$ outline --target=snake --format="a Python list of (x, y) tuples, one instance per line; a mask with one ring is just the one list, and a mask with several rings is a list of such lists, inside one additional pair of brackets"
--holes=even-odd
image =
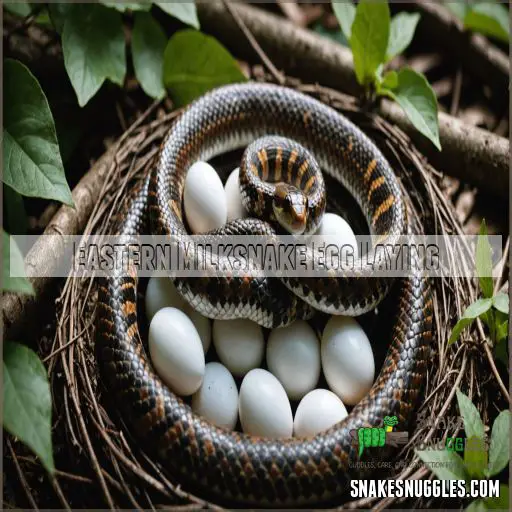
[[(99, 279), (96, 350), (103, 386), (113, 398), (127, 428), (141, 446), (150, 450), (166, 470), (192, 491), (220, 503), (259, 507), (298, 507), (340, 502), (352, 478), (365, 478), (372, 470), (360, 464), (353, 433), (360, 428), (382, 427), (385, 416), (396, 416), (400, 429), (409, 428), (425, 376), (432, 335), (432, 287), (418, 264), (406, 277), (391, 281), (378, 278), (365, 268), (355, 275), (346, 275), (341, 271), (331, 277), (248, 278), (211, 275), (203, 278), (175, 278), (175, 285), (186, 300), (209, 318), (249, 318), (266, 327), (279, 327), (308, 316), (317, 309), (331, 314), (358, 315), (375, 307), (394, 285), (397, 289), (397, 310), (384, 363), (370, 391), (342, 421), (313, 437), (281, 439), (262, 438), (217, 427), (192, 411), (189, 405), (163, 384), (147, 357), (137, 321), (137, 272), (131, 267), (129, 272), (117, 270)], [(183, 194), (187, 170), (197, 160), (207, 160), (232, 149), (246, 147), (240, 170), (240, 182), (258, 181), (260, 187), (269, 182), (272, 197), (263, 205), (263, 193), (254, 187), (241, 192), (245, 204), (274, 215), (274, 219), (300, 232), (316, 229), (317, 215), (326, 207), (321, 198), (326, 191), (316, 171), (316, 165), (339, 182), (353, 195), (366, 217), (370, 231), (384, 241), (403, 234), (421, 235), (421, 225), (409, 219), (410, 200), (402, 191), (397, 176), (375, 143), (347, 118), (333, 108), (301, 92), (279, 85), (252, 82), (222, 86), (209, 92), (191, 103), (169, 128), (150, 172), (127, 198), (116, 231), (126, 242), (148, 229), (179, 244), (189, 236), (183, 210)], [(228, 222), (227, 233), (250, 233), (252, 229), (267, 231), (268, 221), (249, 217)], [(270, 136), (271, 144), (258, 141)], [(303, 180), (298, 172), (305, 167)], [(307, 211), (312, 200), (312, 213)]]

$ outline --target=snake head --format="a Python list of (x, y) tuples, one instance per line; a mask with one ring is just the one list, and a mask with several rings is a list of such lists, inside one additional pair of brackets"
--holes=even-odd
[(304, 233), (306, 229), (308, 217), (308, 200), (306, 195), (294, 186), (283, 183), (279, 183), (275, 185), (275, 190), (272, 203), (274, 215), (277, 222), (289, 233), (295, 235), (300, 235)]

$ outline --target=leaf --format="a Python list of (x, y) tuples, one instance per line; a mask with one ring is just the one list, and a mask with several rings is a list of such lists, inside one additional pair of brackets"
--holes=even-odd
[(84, 106), (96, 93), (107, 78), (118, 85), (123, 85), (126, 69), (125, 42), (120, 13), (97, 4), (77, 4), (69, 12), (65, 19), (62, 35), (62, 43), (65, 66), (78, 99), (80, 106)]
[(325, 28), (321, 22), (317, 22), (313, 25), (312, 30), (318, 34), (331, 40), (346, 47), (350, 46), (349, 45), (348, 41), (342, 30), (330, 30)]
[(14, 190), (8, 186), (4, 184), (3, 192), (5, 213), (4, 220), (4, 225), (10, 233), (21, 235), (26, 234), (28, 226), (28, 221), (23, 200), (23, 197)]
[(448, 343), (450, 345), (455, 342), (458, 338), (463, 329), (472, 323), (474, 319), (475, 319), (482, 315), (486, 312), (491, 308), (493, 303), (492, 299), (485, 298), (481, 298), (472, 303), (465, 311), (463, 315), (459, 320), (455, 326), (450, 336)]
[(465, 512), (484, 512), (488, 509), (487, 508), (485, 504), (483, 499), (477, 499), (472, 502), (465, 510)]
[(357, 5), (356, 14), (352, 27), (350, 43), (352, 49), (356, 76), (358, 81), (361, 85), (366, 86), (374, 81), (378, 66), (385, 61), (385, 56), (388, 43), (390, 26), (390, 17), (389, 8), (387, 2), (371, 2), (368, 0), (363, 0)]
[(509, 27), (509, 13), (505, 6), (497, 2), (482, 2), (473, 5), (464, 18), (464, 25), (466, 29), (472, 30), (508, 43), (510, 34)]
[(132, 36), (132, 49), (133, 63), (136, 77), (145, 93), (153, 98), (160, 99), (165, 96), (165, 89), (163, 83), (163, 56), (167, 41), (166, 35), (160, 26), (153, 17), (148, 13), (140, 12), (135, 14), (135, 21)]
[(351, 31), (352, 27), (356, 14), (356, 8), (350, 0), (345, 0), (343, 1), (333, 1), (332, 4), (333, 10), (336, 17), (340, 26), (342, 32), (347, 40), (350, 40), (351, 36)]
[(408, 68), (403, 68), (398, 73), (398, 83), (395, 89), (387, 91), (392, 98), (398, 102), (415, 128), (424, 135), (435, 145), (437, 149), (441, 150), (441, 146), (439, 138), (439, 133), (437, 107), (437, 102), (435, 94), (424, 75)]
[(200, 24), (198, 18), (196, 8), (194, 1), (189, 1), (187, 2), (156, 2), (154, 3), (167, 13), (184, 23), (198, 29), (200, 28)]
[(493, 297), (492, 265), (492, 260), (491, 247), (488, 240), (485, 220), (482, 220), (476, 247), (476, 268), (479, 279), (481, 289), (484, 297)]
[(426, 450), (416, 450), (416, 454), (435, 475), (442, 480), (457, 479), (461, 479), (465, 480), (467, 475), (464, 468), (464, 464), (462, 459), (456, 452), (447, 450), (440, 450), (428, 449)]
[(467, 396), (457, 389), (457, 399), (460, 413), (463, 418), (466, 436), (468, 439), (474, 436), (478, 437), (480, 439), (484, 439), (484, 426), (480, 417), (480, 414), (475, 406)]
[(13, 239), (4, 230), (2, 233), (3, 257), (3, 281), (2, 289), (6, 291), (18, 292), (33, 295), (34, 291), (32, 285), (26, 277), (24, 266), (24, 259), (14, 239)]
[(488, 498), (484, 499), (486, 506), (490, 509), (506, 510), (510, 510), (509, 503), (509, 486), (505, 484), (500, 484), (499, 489), (499, 497)]
[(243, 82), (247, 80), (237, 63), (227, 50), (214, 38), (191, 29), (177, 32), (170, 40), (165, 50), (164, 57), (164, 83), (176, 104), (180, 106), (186, 104), (210, 90), (221, 85), (238, 82)]
[[(507, 320), (506, 319), (503, 323), (499, 324), (496, 330), (496, 341), (497, 343), (505, 339), (508, 335), (508, 330), (509, 324)], [(506, 352), (505, 355), (506, 357)], [(507, 361), (508, 363), (508, 358)]]
[(48, 4), (50, 19), (56, 31), (61, 35), (64, 27), (64, 23), (66, 18), (72, 10), (76, 8), (76, 6), (70, 3), (52, 3)]
[(402, 12), (394, 16), (391, 21), (389, 38), (386, 55), (386, 61), (390, 61), (390, 60), (404, 51), (408, 47), (412, 40), (418, 23), (420, 19), (420, 13), (410, 13)]
[(5, 2), (4, 5), (5, 9), (14, 14), (21, 17), (26, 17), (31, 13), (32, 9), (31, 5), (27, 2), (23, 1), (16, 2)]
[(393, 89), (397, 87), (398, 83), (398, 75), (396, 71), (392, 70), (386, 73), (383, 77), (381, 84), (381, 86), (387, 89)]
[(463, 21), (467, 12), (468, 12), (469, 8), (469, 6), (464, 2), (459, 1), (457, 2), (446, 2), (444, 5), (458, 18)]
[(489, 455), (488, 476), (490, 477), (498, 474), (508, 465), (510, 454), (509, 447), (510, 449), (510, 428), (511, 414), (509, 410), (505, 410), (500, 412), (500, 413), (495, 420), (492, 428)]
[(508, 314), (509, 312), (509, 297), (506, 293), (501, 292), (499, 293), (493, 297), (493, 306), (499, 311), (503, 313)]
[(5, 429), (21, 440), (37, 454), (48, 471), (53, 474), (54, 468), (51, 435), (51, 415), (52, 409), (50, 389), (46, 370), (36, 354), (26, 346), (10, 342), (4, 342), (3, 387), (3, 424)]
[(134, 11), (149, 11), (151, 7), (151, 2), (129, 3), (107, 2), (102, 1), (101, 3), (106, 6), (118, 10), (119, 12)]
[(487, 449), (483, 440), (474, 436), (467, 439), (464, 454), (464, 462), (466, 469), (470, 476), (476, 479), (484, 478), (488, 462)]
[(57, 141), (54, 122), (47, 100), (37, 80), (24, 65), (15, 60), (7, 59), (4, 63), (4, 109), (3, 178), (4, 182), (19, 193), (27, 196), (58, 200), (73, 206), (70, 188), (67, 183)]

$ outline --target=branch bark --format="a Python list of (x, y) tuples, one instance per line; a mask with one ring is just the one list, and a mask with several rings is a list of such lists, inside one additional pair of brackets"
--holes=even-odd
[[(274, 64), (283, 69), (287, 73), (310, 83), (319, 83), (352, 95), (359, 95), (361, 90), (355, 79), (351, 52), (346, 48), (312, 32), (301, 28), (277, 16), (244, 4), (232, 3), (231, 8), (235, 10)], [(440, 136), (443, 149), (441, 153), (427, 140), (422, 137), (408, 121), (398, 106), (383, 101), (379, 113), (401, 127), (418, 145), (429, 159), (440, 170), (469, 182), (492, 194), (508, 198), (509, 152), (509, 143), (507, 139), (463, 123), (455, 118), (443, 113), (439, 114)], [(257, 57), (254, 50), (230, 15), (219, 1), (197, 3), (202, 28), (211, 33), (227, 46), (236, 51), (237, 56), (253, 62)]]

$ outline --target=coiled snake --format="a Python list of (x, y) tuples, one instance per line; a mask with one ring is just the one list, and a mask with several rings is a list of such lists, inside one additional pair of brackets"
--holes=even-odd
[[(381, 426), (385, 416), (397, 416), (401, 428), (406, 428), (415, 404), (424, 375), (431, 333), (432, 314), (429, 284), (420, 271), (400, 281), (399, 304), (389, 349), (381, 371), (370, 392), (343, 421), (313, 438), (277, 440), (257, 438), (215, 427), (198, 416), (166, 387), (152, 369), (140, 340), (136, 312), (137, 275), (126, 275), (119, 271), (99, 281), (99, 296), (97, 353), (106, 389), (113, 393), (128, 425), (139, 442), (152, 447), (161, 460), (177, 477), (219, 501), (275, 507), (319, 504), (335, 500), (343, 493), (350, 478), (362, 475), (365, 471), (349, 467), (359, 458), (350, 432), (355, 428)], [(301, 144), (315, 157), (322, 169), (341, 182), (353, 195), (366, 215), (371, 232), (392, 241), (395, 236), (413, 232), (407, 221), (407, 206), (396, 177), (377, 147), (354, 125), (333, 109), (305, 95), (283, 87), (250, 83), (219, 88), (194, 102), (172, 126), (162, 145), (152, 173), (130, 200), (118, 232), (128, 238), (146, 229), (148, 217), (154, 233), (171, 235), (174, 240), (186, 239), (187, 233), (183, 223), (182, 200), (186, 170), (195, 161), (208, 159), (221, 152), (243, 146), (269, 134), (286, 137)], [(267, 327), (283, 326), (298, 317), (308, 317), (312, 307), (331, 313), (358, 314), (370, 310), (381, 300), (389, 287), (389, 280), (371, 277), (371, 272), (363, 271), (352, 278), (341, 273), (331, 278), (289, 278), (284, 285), (277, 279), (245, 280), (241, 278), (181, 278), (174, 281), (184, 297), (195, 307), (211, 318), (249, 317)], [(233, 222), (231, 232), (242, 233), (250, 230), (252, 219)], [(290, 150), (281, 167), (288, 169)]]

